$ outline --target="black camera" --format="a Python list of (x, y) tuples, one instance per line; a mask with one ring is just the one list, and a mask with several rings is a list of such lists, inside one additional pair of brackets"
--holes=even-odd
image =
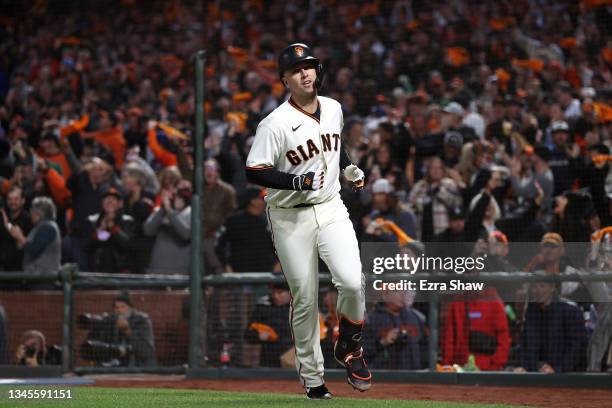
[(85, 330), (101, 330), (107, 327), (111, 322), (111, 316), (106, 313), (100, 315), (85, 313), (87, 314), (82, 314), (77, 317), (77, 325), (80, 329)]
[(126, 361), (132, 352), (132, 347), (128, 344), (113, 343), (110, 339), (114, 328), (115, 320), (114, 316), (106, 313), (98, 315), (99, 314), (82, 314), (77, 317), (77, 325), (80, 329), (89, 331), (87, 339), (81, 346), (81, 356), (84, 360), (88, 360), (102, 365), (109, 364), (114, 360)]
[(112, 344), (97, 340), (92, 340), (90, 339), (81, 345), (81, 357), (86, 360), (94, 361), (100, 363), (115, 359), (123, 359), (130, 355), (132, 351), (131, 345), (117, 344)]
[(25, 347), (25, 357), (30, 358), (34, 357), (36, 354), (36, 347), (31, 345), (29, 345)]
[(410, 336), (408, 332), (405, 330), (400, 330), (396, 342), (396, 344), (407, 344), (409, 341)]

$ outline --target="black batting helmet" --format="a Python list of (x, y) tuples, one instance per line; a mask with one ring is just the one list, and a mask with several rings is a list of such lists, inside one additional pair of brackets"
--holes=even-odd
[(315, 85), (318, 88), (321, 83), (322, 77), (322, 65), (319, 60), (314, 55), (310, 47), (302, 43), (293, 43), (285, 48), (279, 55), (278, 64), (279, 75), (281, 79), (284, 72), (300, 62), (305, 61), (312, 61), (315, 66), (317, 77)]

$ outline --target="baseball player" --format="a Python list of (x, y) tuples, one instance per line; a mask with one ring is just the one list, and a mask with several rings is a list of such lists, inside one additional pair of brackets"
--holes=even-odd
[(280, 78), (291, 94), (290, 98), (260, 122), (247, 161), (247, 177), (250, 182), (267, 187), (267, 215), (274, 245), (292, 294), (290, 321), (296, 352), (296, 367), (309, 399), (330, 399), (331, 395), (324, 383), (324, 361), (320, 344), (318, 305), (318, 261), (319, 255), (330, 269), (338, 294), (337, 311), (340, 318), (340, 335), (334, 347), (334, 356), (342, 366), (346, 367), (348, 383), (361, 392), (371, 387), (371, 374), (363, 357), (362, 334), (365, 306), (364, 283), (357, 239), (347, 210), (340, 197), (340, 171), (358, 190), (364, 187), (364, 172), (351, 163), (341, 141), (343, 116), (340, 104), (336, 100), (316, 95), (321, 82), (322, 65), (306, 44), (296, 43), (290, 45), (281, 52), (278, 63)]

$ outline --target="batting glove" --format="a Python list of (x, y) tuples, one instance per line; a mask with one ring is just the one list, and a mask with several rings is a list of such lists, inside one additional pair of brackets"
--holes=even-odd
[(324, 171), (321, 167), (315, 171), (311, 171), (306, 173), (302, 175), (295, 176), (293, 179), (293, 189), (298, 191), (302, 190), (318, 190), (322, 188), (324, 183)]
[(353, 190), (359, 190), (363, 189), (365, 176), (364, 172), (355, 165), (351, 164), (345, 168), (344, 173), (345, 178), (349, 181), (353, 183)]

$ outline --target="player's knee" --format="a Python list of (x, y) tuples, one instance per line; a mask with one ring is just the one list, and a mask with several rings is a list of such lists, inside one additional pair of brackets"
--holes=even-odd
[(361, 281), (353, 281), (349, 282), (345, 282), (337, 286), (338, 291), (342, 293), (345, 297), (346, 296), (352, 297), (361, 296), (363, 290), (363, 286)]
[(294, 314), (299, 313), (307, 313), (318, 307), (317, 299), (307, 298), (294, 298), (293, 301)]

